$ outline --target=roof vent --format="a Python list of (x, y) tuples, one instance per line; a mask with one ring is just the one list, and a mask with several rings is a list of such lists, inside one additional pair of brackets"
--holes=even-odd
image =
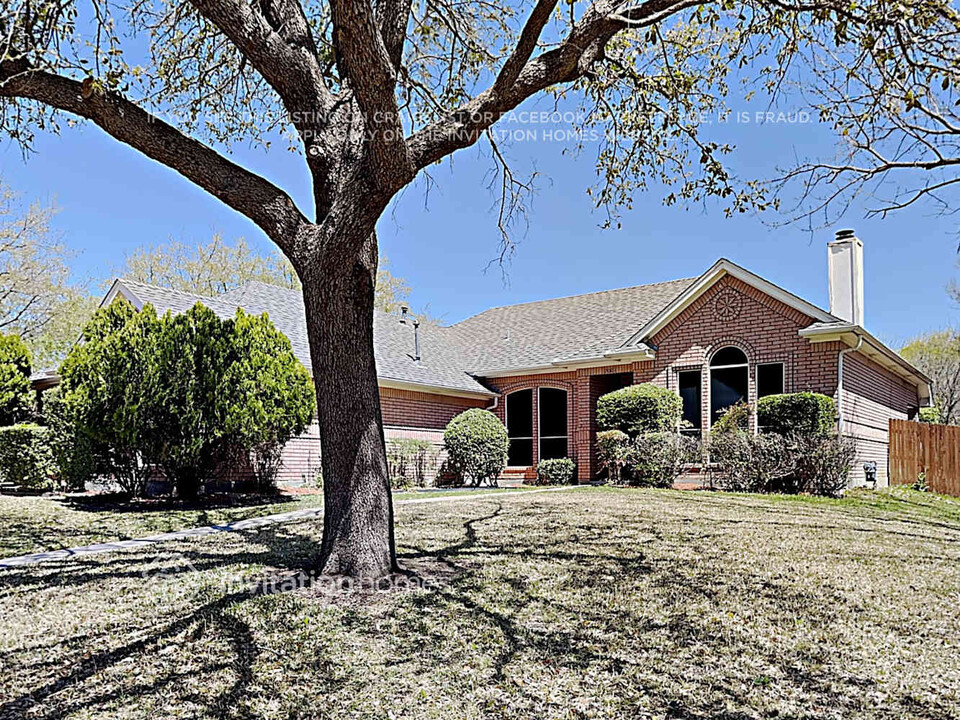
[[(414, 317), (412, 319), (412, 323), (414, 331), (414, 354), (411, 356), (414, 361), (420, 361), (421, 357), (419, 339), (419, 334), (420, 320)], [(400, 305), (401, 314), (399, 322), (405, 326), (410, 318), (409, 313), (409, 306), (405, 305)]]

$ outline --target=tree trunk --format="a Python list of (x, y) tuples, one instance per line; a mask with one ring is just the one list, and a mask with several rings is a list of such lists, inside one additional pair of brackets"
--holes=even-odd
[(396, 569), (393, 529), (393, 512), (374, 354), (373, 333), (374, 290), (377, 267), (376, 235), (369, 235), (358, 256), (325, 258), (302, 273), (308, 333), (318, 402), (324, 493), (324, 529), (319, 566), (322, 573), (367, 578), (381, 578)]

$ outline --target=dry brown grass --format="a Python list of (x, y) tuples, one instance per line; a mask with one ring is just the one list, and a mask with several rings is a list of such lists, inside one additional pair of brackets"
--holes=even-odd
[(405, 561), (440, 580), (428, 589), (352, 597), (354, 601), (330, 602), (329, 593), (303, 590), (267, 595), (250, 594), (239, 582), (294, 574), (316, 555), (320, 525), (308, 522), (36, 567), (0, 573), (0, 718), (482, 718), (929, 718), (960, 718), (960, 514), (956, 503), (914, 493), (861, 493), (841, 501), (772, 498), (668, 491), (586, 490), (398, 507), (398, 542)]

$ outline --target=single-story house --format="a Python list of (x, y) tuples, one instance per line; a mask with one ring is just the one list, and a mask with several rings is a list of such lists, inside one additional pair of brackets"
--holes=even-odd
[[(815, 391), (837, 399), (839, 430), (855, 438), (859, 453), (852, 482), (864, 480), (863, 462), (876, 462), (878, 485), (887, 483), (888, 420), (913, 418), (921, 407), (931, 403), (931, 380), (863, 328), (863, 244), (851, 231), (841, 231), (828, 246), (829, 312), (723, 258), (697, 277), (494, 308), (447, 327), (415, 324), (395, 315), (378, 313), (375, 319), (375, 346), (386, 438), (423, 438), (440, 445), (445, 424), (468, 408), (488, 408), (505, 423), (510, 439), (508, 475), (530, 477), (541, 459), (570, 456), (576, 463), (578, 480), (586, 483), (598, 474), (595, 413), (597, 400), (603, 394), (634, 383), (651, 382), (676, 390), (683, 400), (683, 415), (693, 432), (706, 432), (726, 406), (780, 392)], [(200, 301), (223, 316), (232, 316), (239, 306), (249, 313), (266, 313), (289, 338), (296, 356), (310, 369), (304, 309), (298, 292), (254, 282), (212, 298), (117, 279), (102, 302), (123, 296), (138, 308), (150, 302), (159, 312), (182, 312)], [(312, 476), (319, 462), (319, 432), (315, 425), (285, 448), (281, 481)]]

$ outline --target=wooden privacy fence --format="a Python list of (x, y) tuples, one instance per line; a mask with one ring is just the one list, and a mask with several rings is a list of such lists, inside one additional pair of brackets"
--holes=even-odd
[(889, 426), (889, 476), (891, 485), (907, 485), (916, 483), (919, 473), (924, 472), (927, 485), (931, 491), (960, 497), (960, 427), (899, 420), (891, 420)]

